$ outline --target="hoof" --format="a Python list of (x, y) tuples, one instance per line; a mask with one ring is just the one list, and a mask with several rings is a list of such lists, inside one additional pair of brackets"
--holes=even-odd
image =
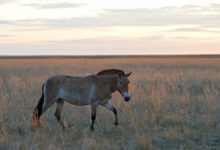
[(61, 124), (62, 130), (65, 131), (66, 127), (64, 123), (62, 121), (60, 122)]
[(38, 127), (42, 126), (40, 121), (32, 121), (32, 126), (35, 128), (40, 128)]
[(90, 126), (90, 131), (94, 131), (94, 126)]
[(64, 132), (66, 128), (64, 127), (62, 127), (62, 129)]
[(113, 124), (117, 126), (118, 124), (118, 122), (113, 122), (115, 123)]
[(36, 128), (39, 128), (41, 126), (41, 122), (38, 120), (40, 119), (34, 118), (32, 120), (32, 126)]

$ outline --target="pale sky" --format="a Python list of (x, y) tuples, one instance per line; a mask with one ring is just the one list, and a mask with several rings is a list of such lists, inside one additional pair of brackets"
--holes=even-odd
[(105, 55), (120, 54), (124, 55), (137, 54), (207, 54), (220, 54), (220, 0), (0, 0), (0, 55)]

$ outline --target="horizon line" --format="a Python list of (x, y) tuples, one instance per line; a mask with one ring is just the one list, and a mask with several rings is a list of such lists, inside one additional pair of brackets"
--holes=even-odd
[(136, 57), (140, 58), (149, 57), (167, 57), (212, 57), (212, 58), (216, 57), (220, 57), (220, 54), (158, 54), (142, 55), (138, 54), (136, 55), (128, 54), (126, 55), (0, 55), (0, 59), (7, 58), (25, 58), (129, 58)]

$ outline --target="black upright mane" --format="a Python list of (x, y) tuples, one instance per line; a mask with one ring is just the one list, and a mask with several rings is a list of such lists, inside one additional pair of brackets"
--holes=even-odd
[(125, 75), (124, 71), (117, 69), (105, 69), (107, 70), (103, 70), (97, 73), (97, 75), (113, 75), (111, 74), (115, 75), (113, 74), (123, 75), (124, 76)]

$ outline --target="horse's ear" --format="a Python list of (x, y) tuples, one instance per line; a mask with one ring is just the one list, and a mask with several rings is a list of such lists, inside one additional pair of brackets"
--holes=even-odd
[(133, 73), (131, 72), (124, 75), (127, 77), (128, 77)]

